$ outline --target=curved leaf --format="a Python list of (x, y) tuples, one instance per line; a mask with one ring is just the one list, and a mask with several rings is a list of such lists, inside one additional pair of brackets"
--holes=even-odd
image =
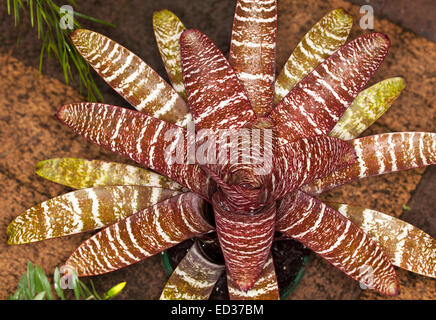
[(206, 258), (204, 256), (199, 248), (197, 243), (194, 243), (172, 274), (166, 284), (160, 297), (161, 300), (207, 300), (212, 292), (214, 286), (225, 269), (224, 265), (220, 265), (213, 263)]
[(275, 104), (279, 103), (289, 92), (292, 88), (314, 69), (324, 60), (334, 53), (339, 48), (345, 43), (352, 26), (352, 17), (342, 9), (337, 9), (331, 11), (326, 15), (316, 24), (312, 28), (303, 38), (292, 53), (276, 80), (275, 87)]
[(269, 256), (274, 234), (275, 226), (276, 207), (274, 203), (265, 207), (259, 212), (248, 214), (243, 214), (236, 212), (229, 212), (223, 206), (219, 197), (218, 193), (215, 193), (212, 200), (215, 216), (216, 229), (218, 238), (223, 254), (225, 260), (226, 268), (237, 287), (245, 291), (253, 287), (260, 275)]
[(227, 280), (229, 295), (231, 300), (279, 300), (280, 298), (279, 290), (275, 271), (273, 261), (271, 253), (258, 279), (252, 288), (248, 290), (244, 291), (239, 288), (227, 272)]
[(39, 241), (52, 238), (74, 234), (103, 227), (128, 216), (138, 211), (178, 194), (180, 192), (163, 189), (141, 186), (111, 186), (109, 187), (96, 187), (74, 191), (46, 201), (27, 210), (12, 221), (7, 230), (9, 244), (20, 244)]
[(39, 162), (36, 167), (36, 173), (42, 177), (51, 181), (77, 189), (88, 188), (98, 186), (123, 185), (140, 185), (152, 187), (160, 187), (165, 189), (182, 191), (183, 187), (167, 178), (147, 169), (125, 164), (95, 160), (91, 160), (72, 158), (55, 158)]
[(66, 264), (76, 269), (78, 276), (84, 276), (97, 275), (113, 271), (133, 264), (158, 253), (194, 236), (197, 236), (212, 231), (213, 227), (205, 220), (206, 202), (193, 193), (184, 193), (161, 202), (136, 213), (102, 230), (80, 245), (69, 258)]
[(372, 240), (358, 227), (339, 213), (318, 200), (298, 190), (297, 192), (290, 194), (281, 201), (278, 211), (277, 230), (289, 236), (303, 244), (352, 278), (359, 281), (368, 287), (386, 295), (396, 295), (399, 291), (399, 285), (394, 268), (380, 246)]
[(263, 0), (257, 1), (237, 0), (233, 24), (230, 48), (229, 59), (230, 64), (235, 71), (242, 83), (246, 91), (252, 106), (257, 116), (263, 116), (270, 112), (272, 108), (274, 90), (276, 55), (277, 19), (277, 0)]
[(153, 28), (158, 48), (168, 76), (174, 88), (182, 97), (186, 98), (182, 75), (181, 66), (180, 41), (180, 37), (182, 33), (186, 28), (176, 15), (170, 11), (165, 9), (154, 13), (153, 16)]
[(199, 166), (194, 164), (189, 164), (185, 148), (179, 150), (181, 146), (187, 146), (186, 130), (175, 125), (129, 109), (96, 103), (77, 103), (63, 106), (57, 112), (58, 119), (79, 134), (94, 143), (128, 158), (159, 173), (171, 179), (206, 198), (210, 198), (214, 188), (213, 182)]
[(215, 130), (216, 129), (228, 129), (241, 128), (250, 121), (254, 120), (255, 116), (250, 103), (242, 85), (238, 79), (235, 73), (224, 56), (210, 39), (199, 31), (194, 29), (183, 31), (180, 41), (183, 77), (189, 105), (194, 121), (196, 130), (205, 129)]
[(371, 33), (360, 37), (343, 46), (327, 59), (322, 62), (317, 68), (296, 85), (274, 109), (269, 116), (276, 124), (279, 137), (283, 140), (290, 141), (309, 136), (329, 134), (342, 115), (378, 68), (386, 55), (390, 45), (390, 41), (385, 35), (378, 33)]
[(277, 148), (274, 157), (273, 173), (274, 181), (271, 191), (274, 200), (278, 199), (308, 183), (314, 180), (347, 167), (355, 163), (356, 156), (353, 148), (345, 142), (336, 138), (325, 136), (317, 136), (303, 139), (302, 139), (283, 145)]
[(363, 178), (394, 172), (436, 164), (436, 133), (412, 132), (404, 132), (400, 133), (388, 133), (364, 137), (349, 141), (350, 145), (356, 150), (357, 160), (353, 165), (336, 172), (303, 187), (302, 190), (311, 194), (318, 194), (344, 184)]
[(331, 136), (339, 138), (343, 140), (348, 140), (356, 138), (365, 130), (370, 126), (387, 111), (392, 104), (398, 97), (404, 88), (405, 86), (404, 79), (399, 77), (387, 79), (377, 83), (369, 88), (362, 91), (356, 98), (348, 109), (344, 113), (339, 121), (329, 134)]
[(98, 33), (84, 29), (76, 29), (71, 35), (71, 39), (78, 51), (84, 58), (108, 84), (138, 110), (157, 118), (183, 126), (190, 120), (188, 108), (184, 101), (171, 86), (167, 83), (149, 66), (145, 63), (137, 56), (122, 46), (108, 38)]
[(403, 221), (377, 211), (344, 204), (330, 203), (328, 204), (353, 222), (372, 238), (380, 244), (391, 261), (394, 265), (419, 274), (429, 277), (436, 278), (436, 240), (426, 233), (410, 224)]

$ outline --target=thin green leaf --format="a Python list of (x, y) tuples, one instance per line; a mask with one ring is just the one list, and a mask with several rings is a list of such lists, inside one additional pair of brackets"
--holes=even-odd
[(95, 299), (94, 295), (92, 293), (88, 288), (82, 281), (78, 280), (78, 283), (82, 290), (83, 290), (84, 294), (83, 294), (86, 298), (88, 300)]
[(72, 278), (73, 290), (76, 300), (80, 300), (81, 294), (81, 289), (79, 283), (78, 285), (78, 281), (79, 281), (76, 273), (74, 270)]
[(56, 292), (58, 296), (61, 300), (65, 300), (64, 292), (63, 291), (61, 287), (61, 282), (60, 272), (58, 268), (56, 266), (54, 273), (54, 287)]
[(54, 297), (52, 293), (51, 287), (46, 275), (45, 274), (41, 268), (37, 265), (35, 267), (35, 272), (37, 276), (36, 278), (37, 288), (41, 288), (37, 292), (45, 291), (49, 300), (54, 300)]
[(92, 280), (90, 280), (90, 282), (93, 294), (96, 298), (98, 300), (102, 300), (102, 299), (98, 293), (97, 292), (94, 285)]
[(33, 299), (34, 300), (44, 300), (46, 293), (47, 292), (41, 292), (37, 294)]
[(115, 25), (113, 24), (100, 19), (94, 18), (87, 15), (83, 14), (79, 12), (75, 12), (74, 14), (79, 17), (101, 24), (112, 27), (115, 27)]
[(34, 26), (34, 20), (33, 5), (33, 0), (30, 0), (29, 2), (30, 14), (30, 18), (32, 29)]
[(28, 262), (27, 269), (27, 284), (31, 296), (35, 295), (36, 286), (35, 279), (35, 271), (33, 266), (31, 262)]

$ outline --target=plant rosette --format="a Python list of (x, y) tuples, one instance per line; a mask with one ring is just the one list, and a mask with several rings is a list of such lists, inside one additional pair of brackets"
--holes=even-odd
[(140, 58), (119, 44), (96, 32), (79, 28), (70, 36), (77, 50), (99, 75), (137, 110), (90, 102), (66, 104), (57, 111), (57, 119), (91, 142), (136, 162), (139, 166), (91, 160), (65, 158), (42, 161), (37, 166), (37, 173), (46, 179), (78, 189), (35, 206), (16, 217), (7, 230), (9, 244), (22, 244), (98, 229), (102, 229), (78, 247), (65, 263), (76, 270), (78, 276), (95, 276), (120, 269), (157, 254), (191, 238), (205, 239), (214, 231), (224, 264), (218, 264), (205, 257), (194, 242), (177, 265), (163, 289), (160, 299), (208, 299), (223, 273), (230, 299), (280, 299), (280, 293), (274, 253), (274, 234), (297, 241), (358, 282), (384, 295), (397, 295), (400, 288), (394, 266), (428, 277), (436, 278), (436, 240), (412, 225), (377, 211), (343, 204), (323, 202), (316, 197), (327, 190), (364, 178), (436, 164), (436, 134), (428, 132), (399, 132), (357, 137), (388, 109), (404, 88), (403, 78), (388, 78), (366, 89), (368, 82), (383, 61), (390, 46), (388, 36), (377, 32), (365, 34), (346, 43), (352, 24), (352, 17), (340, 8), (329, 12), (309, 31), (291, 54), (282, 71), (276, 76), (277, 0), (237, 0), (228, 60), (206, 35), (195, 29), (186, 29), (180, 20), (168, 10), (154, 13), (153, 24), (157, 42), (171, 85), (166, 82)]

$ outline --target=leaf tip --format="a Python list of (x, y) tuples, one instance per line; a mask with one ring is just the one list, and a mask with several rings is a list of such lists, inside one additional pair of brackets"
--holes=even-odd
[(353, 18), (352, 17), (346, 10), (342, 8), (337, 8), (339, 9), (334, 9), (331, 13), (332, 15), (335, 19), (336, 20), (341, 23), (348, 28), (351, 28), (353, 22)]
[(74, 108), (74, 105), (70, 104), (66, 105), (64, 105), (60, 107), (57, 111), (55, 115), (58, 120), (63, 123), (66, 124), (68, 120), (73, 120), (72, 117), (74, 113), (75, 112), (72, 112)]
[(400, 289), (399, 284), (397, 280), (397, 279), (394, 280), (396, 281), (392, 283), (387, 287), (386, 292), (386, 294), (390, 296), (395, 296), (399, 294), (400, 293)]
[(163, 10), (155, 11), (153, 13), (153, 24), (158, 23), (166, 20), (174, 15), (172, 12), (167, 9), (161, 9)]
[(78, 40), (82, 38), (83, 34), (88, 30), (84, 29), (75, 29), (69, 36), (74, 45), (75, 44), (76, 44)]

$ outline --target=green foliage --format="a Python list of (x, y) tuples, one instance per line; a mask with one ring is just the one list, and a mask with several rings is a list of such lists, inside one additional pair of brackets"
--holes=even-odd
[[(86, 87), (89, 102), (90, 101), (104, 100), (92, 76), (90, 67), (77, 51), (69, 38), (69, 33), (73, 30), (63, 29), (60, 25), (60, 20), (65, 14), (61, 12), (61, 8), (51, 0), (12, 0), (13, 12), (16, 26), (20, 25), (20, 10), (29, 10), (30, 20), (32, 28), (36, 23), (38, 34), (38, 38), (42, 40), (39, 68), (41, 72), (44, 58), (54, 56), (59, 62), (63, 70), (65, 82), (69, 84), (70, 80), (73, 80), (72, 67), (75, 68), (79, 76), (80, 93)], [(74, 11), (74, 15), (73, 22), (74, 28), (82, 28), (76, 17), (86, 20), (110, 26), (114, 26), (104, 21)], [(8, 14), (11, 15), (11, 1), (7, 0), (7, 6)], [(77, 6), (74, 0), (68, 0), (68, 3), (75, 8)]]
[[(53, 292), (49, 281), (43, 270), (38, 265), (34, 265), (30, 262), (28, 262), (27, 271), (21, 278), (18, 285), (17, 291), (9, 296), (9, 300), (54, 300), (56, 297), (62, 300), (67, 300), (66, 295), (61, 285), (61, 275), (58, 268), (55, 269), (53, 279), (54, 287), (56, 295)], [(113, 298), (121, 292), (125, 286), (126, 282), (119, 283), (110, 289), (101, 296), (97, 293), (91, 280), (91, 290), (77, 277), (76, 273), (73, 273), (71, 280), (72, 281), (74, 297), (78, 300), (105, 300)]]

